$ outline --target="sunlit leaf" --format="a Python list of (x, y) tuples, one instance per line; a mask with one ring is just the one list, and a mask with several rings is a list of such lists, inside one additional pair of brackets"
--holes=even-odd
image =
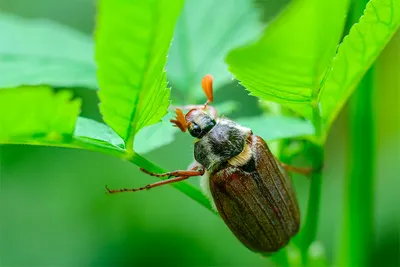
[(95, 73), (96, 68), (93, 57), (93, 43), (90, 37), (69, 28), (48, 20), (36, 19), (25, 19), (10, 15), (0, 14), (0, 87), (6, 88), (16, 87), (22, 85), (47, 85), (59, 87), (72, 87), (76, 86), (97, 89), (97, 84)]
[(101, 101), (100, 110), (106, 123), (122, 137), (127, 144), (128, 149), (133, 148), (133, 137), (143, 127), (157, 122), (165, 115), (169, 102), (169, 89), (167, 89), (166, 76), (163, 69), (166, 62), (166, 58), (176, 20), (183, 4), (181, 0), (175, 1), (166, 0), (152, 1), (100, 0), (98, 4), (98, 15), (96, 35), (96, 58), (98, 65), (98, 76), (100, 88), (99, 95)]
[(55, 93), (51, 88), (43, 87), (20, 87), (20, 88), (0, 90), (0, 129), (0, 143), (33, 143), (38, 144), (45, 143), (66, 143), (71, 142), (77, 118), (80, 112), (81, 102), (79, 99), (72, 99), (72, 93), (69, 91), (62, 91)]
[(396, 0), (373, 0), (368, 3), (365, 11), (359, 22), (352, 27), (348, 36), (345, 37), (343, 42), (340, 46), (337, 54), (333, 62), (332, 68), (321, 91), (319, 99), (320, 99), (322, 115), (325, 123), (326, 130), (328, 129), (351, 94), (360, 80), (375, 60), (396, 31), (400, 24), (400, 2)]
[(228, 71), (224, 59), (227, 52), (233, 48), (240, 46), (253, 39), (262, 31), (261, 25), (259, 21), (259, 12), (253, 5), (251, 1), (245, 0), (216, 1), (214, 0), (186, 0), (185, 5), (176, 27), (173, 41), (168, 59), (167, 68), (168, 80), (171, 81), (174, 90), (179, 90), (184, 98), (193, 103), (193, 96), (202, 96), (202, 91), (197, 89), (200, 87), (202, 77), (206, 74), (211, 73), (214, 77), (214, 87), (216, 90), (232, 80), (232, 76)]
[(72, 91), (64, 90), (57, 92), (50, 88), (42, 86), (32, 87), (25, 86), (22, 87), (0, 90), (0, 133), (0, 143), (7, 144), (23, 144), (46, 145), (80, 148), (102, 152), (106, 152), (102, 148), (107, 148), (108, 152), (117, 151), (123, 152), (124, 144), (122, 139), (106, 125), (86, 118), (78, 117), (81, 111), (81, 100), (73, 97)]
[[(125, 150), (121, 149), (123, 143), (122, 139), (107, 126), (103, 124), (84, 118), (77, 118), (80, 112), (81, 104), (80, 99), (72, 99), (72, 92), (68, 91), (62, 91), (55, 93), (51, 88), (45, 87), (21, 87), (13, 89), (0, 89), (0, 144), (21, 144), (44, 145), (79, 148), (101, 152), (121, 158), (125, 158)], [(197, 188), (185, 182), (171, 184), (176, 188), (213, 212), (208, 199)], [(167, 172), (161, 168), (137, 154), (135, 154), (130, 159), (133, 163), (150, 171), (157, 172)]]
[(310, 105), (317, 91), (328, 66), (335, 53), (337, 45), (342, 34), (348, 2), (348, 0), (330, 0), (326, 1), (314, 0), (293, 0), (279, 17), (267, 27), (261, 39), (256, 43), (234, 50), (228, 54), (226, 59), (230, 70), (235, 76), (252, 94), (265, 100), (270, 100), (288, 105), (301, 114), (310, 117)]
[(281, 116), (273, 116), (268, 116), (252, 117), (244, 118), (240, 118), (236, 120), (239, 124), (252, 129), (253, 133), (262, 137), (265, 141), (269, 141), (281, 139), (301, 137), (309, 136), (314, 134), (314, 128), (312, 124), (308, 121), (297, 118)]

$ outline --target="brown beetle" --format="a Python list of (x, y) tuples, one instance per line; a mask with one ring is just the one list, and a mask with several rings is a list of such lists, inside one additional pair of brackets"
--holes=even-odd
[(208, 100), (204, 105), (185, 106), (184, 109), (191, 109), (185, 116), (180, 109), (176, 109), (176, 119), (170, 121), (183, 132), (187, 130), (195, 138), (194, 151), (195, 165), (189, 170), (179, 170), (162, 174), (156, 174), (140, 169), (150, 175), (159, 177), (168, 176), (173, 178), (154, 183), (140, 188), (111, 190), (107, 188), (109, 194), (122, 192), (137, 191), (184, 180), (194, 176), (202, 176), (202, 188), (209, 197), (226, 224), (235, 235), (245, 246), (254, 251), (262, 253), (269, 253), (274, 252), (285, 246), (294, 235), (298, 232), (300, 224), (299, 209), (294, 190), (285, 170), (296, 171), (307, 175), (310, 170), (297, 168), (280, 163), (270, 151), (267, 145), (262, 138), (253, 134), (251, 129), (241, 126), (233, 121), (226, 118), (217, 118), (215, 109), (207, 104), (213, 101), (212, 76), (207, 74), (203, 79), (202, 86)]

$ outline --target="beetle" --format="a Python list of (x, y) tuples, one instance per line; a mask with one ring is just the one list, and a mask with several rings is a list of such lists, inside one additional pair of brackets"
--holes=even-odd
[(212, 75), (206, 75), (202, 81), (202, 87), (207, 98), (207, 102), (203, 105), (189, 105), (181, 109), (190, 109), (185, 116), (180, 108), (176, 108), (176, 118), (170, 121), (183, 132), (187, 131), (195, 138), (194, 145), (194, 156), (195, 162), (189, 170), (180, 170), (159, 174), (153, 173), (143, 169), (140, 170), (150, 175), (169, 178), (164, 180), (138, 188), (110, 189), (106, 187), (109, 194), (138, 191), (184, 180), (194, 176), (202, 176), (201, 184), (204, 192), (210, 199), (213, 205), (234, 235), (250, 250), (261, 253), (270, 253), (275, 252), (284, 247), (299, 230), (300, 224), (300, 216), (298, 202), (291, 181), (285, 171), (294, 171), (308, 175), (311, 170), (298, 168), (284, 164), (275, 158), (262, 138), (254, 134), (251, 129), (242, 126), (227, 118), (218, 118), (216, 109), (208, 104), (213, 102), (213, 79)]

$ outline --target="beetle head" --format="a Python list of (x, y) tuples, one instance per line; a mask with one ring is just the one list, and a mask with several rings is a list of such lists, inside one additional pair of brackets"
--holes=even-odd
[(213, 101), (213, 79), (212, 75), (208, 74), (202, 80), (202, 87), (205, 94), (207, 98), (207, 102), (202, 106), (194, 106), (185, 116), (180, 108), (176, 108), (176, 119), (169, 120), (175, 125), (173, 126), (179, 127), (182, 132), (185, 132), (187, 128), (189, 132), (193, 137), (200, 138), (202, 137), (215, 126), (216, 122), (214, 118), (204, 111), (207, 109), (209, 103)]
[(201, 109), (192, 109), (186, 114), (185, 119), (187, 123), (187, 127), (189, 132), (192, 136), (197, 138), (201, 138), (207, 133), (215, 126), (216, 122), (210, 115), (203, 110)]

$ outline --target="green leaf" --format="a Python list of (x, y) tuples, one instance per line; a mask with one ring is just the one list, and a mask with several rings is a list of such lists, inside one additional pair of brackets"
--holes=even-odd
[(150, 1), (100, 0), (98, 4), (98, 14), (96, 36), (96, 58), (98, 65), (98, 78), (100, 87), (99, 96), (101, 101), (100, 109), (105, 121), (125, 142), (128, 150), (133, 149), (133, 137), (143, 127), (157, 122), (165, 115), (169, 102), (170, 89), (166, 89), (167, 84), (164, 69), (168, 50), (171, 40), (175, 23), (183, 4), (181, 0), (172, 1), (168, 0)]
[(74, 99), (72, 91), (64, 90), (57, 92), (50, 88), (42, 86), (34, 87), (29, 87), (25, 86), (16, 88), (0, 90), (0, 127), (0, 143), (7, 144), (21, 144), (46, 145), (75, 148), (81, 148), (105, 153), (120, 157), (123, 157), (124, 151), (124, 145), (122, 139), (106, 125), (86, 118), (78, 117), (81, 110), (81, 99)]
[(19, 143), (42, 144), (59, 144), (71, 142), (77, 118), (80, 112), (81, 103), (80, 99), (72, 99), (72, 92), (68, 91), (61, 91), (56, 93), (51, 89), (47, 87), (20, 87), (20, 88), (0, 90), (0, 121), (0, 143)]
[[(22, 87), (10, 89), (4, 89), (0, 90), (0, 133), (0, 144), (23, 144), (55, 146), (86, 149), (104, 153), (128, 160), (135, 164), (152, 172), (162, 173), (167, 171), (163, 169), (135, 153), (131, 157), (127, 157), (126, 151), (122, 149), (123, 143), (122, 139), (106, 125), (84, 118), (78, 118), (80, 111), (81, 103), (81, 99), (72, 99), (72, 91), (65, 91), (54, 92), (51, 88), (43, 87)], [(209, 200), (198, 189), (186, 182), (173, 183), (172, 186), (176, 188), (213, 212), (215, 212), (211, 207)]]
[(367, 5), (363, 15), (357, 24), (353, 25), (349, 34), (344, 39), (333, 62), (332, 68), (323, 87), (319, 97), (321, 105), (322, 117), (325, 124), (325, 130), (329, 129), (330, 126), (349, 97), (352, 93), (363, 76), (389, 41), (400, 25), (400, 2), (396, 0), (371, 0)]
[(202, 78), (205, 74), (211, 73), (214, 77), (214, 86), (215, 90), (232, 81), (232, 75), (227, 71), (227, 66), (224, 62), (224, 57), (229, 50), (244, 44), (249, 41), (254, 39), (262, 30), (258, 10), (252, 5), (251, 1), (244, 0), (228, 1), (202, 0), (186, 0), (184, 8), (176, 27), (174, 37), (168, 58), (167, 68), (168, 80), (172, 83), (174, 90), (179, 90), (188, 103), (192, 103), (195, 97), (204, 97), (200, 86)]
[(308, 121), (297, 118), (275, 115), (270, 115), (268, 116), (252, 117), (244, 118), (240, 118), (235, 121), (240, 124), (251, 129), (252, 129), (253, 133), (261, 137), (266, 141), (271, 141), (281, 139), (301, 137), (310, 136), (314, 134), (314, 128), (312, 124)]
[(125, 147), (124, 141), (107, 125), (87, 118), (82, 117), (78, 117), (74, 134), (74, 137), (85, 142), (89, 142), (94, 143), (101, 145), (119, 149), (124, 149)]
[(336, 51), (336, 47), (342, 34), (348, 4), (348, 0), (329, 0), (325, 1), (315, 0), (293, 0), (279, 17), (267, 27), (261, 39), (256, 43), (231, 51), (226, 58), (230, 70), (241, 83), (249, 90), (251, 94), (266, 100), (270, 100), (287, 105), (304, 116), (311, 118), (311, 110), (310, 106), (316, 97), (315, 93), (319, 88), (320, 83), (324, 76), (327, 68)]
[(96, 89), (97, 85), (95, 73), (96, 68), (93, 58), (93, 43), (90, 37), (64, 26), (59, 25), (51, 21), (38, 19), (25, 19), (10, 15), (0, 14), (0, 87), (5, 88), (17, 87), (21, 85), (49, 85), (55, 87), (86, 87)]

